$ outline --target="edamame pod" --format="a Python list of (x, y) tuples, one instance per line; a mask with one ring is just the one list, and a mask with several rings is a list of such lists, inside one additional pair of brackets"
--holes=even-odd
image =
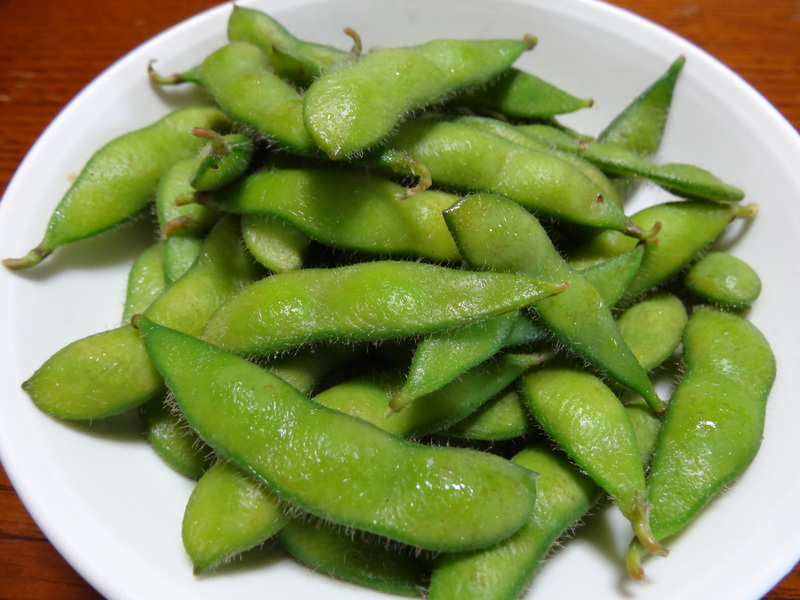
[(635, 153), (617, 144), (599, 142), (587, 145), (580, 155), (585, 159), (606, 173), (624, 177), (646, 178), (675, 195), (688, 198), (722, 202), (739, 201), (744, 198), (744, 193), (741, 189), (723, 181), (712, 173), (695, 165), (674, 163), (656, 164), (640, 157)]
[[(671, 397), (653, 458), (649, 481), (652, 527), (655, 538), (662, 540), (684, 529), (721, 489), (745, 470), (755, 457), (762, 439), (767, 399), (776, 374), (775, 358), (766, 339), (754, 325), (739, 315), (706, 306), (698, 306), (692, 313), (684, 334), (685, 374)], [(646, 551), (635, 542), (628, 553), (628, 567), (633, 577), (642, 578), (641, 558)]]
[(614, 379), (643, 396), (656, 413), (661, 413), (664, 407), (646, 374), (619, 332), (609, 308), (602, 300), (596, 288), (566, 263), (556, 251), (546, 232), (537, 219), (518, 204), (502, 197), (485, 194), (474, 194), (463, 199), (445, 212), (445, 219), (453, 234), (461, 253), (474, 268), (513, 273), (526, 273), (532, 276), (570, 280), (570, 289), (556, 297), (535, 302), (534, 309), (542, 320), (561, 342)]
[(408, 261), (377, 261), (326, 269), (304, 269), (273, 275), (249, 287), (228, 302), (209, 319), (203, 334), (205, 340), (237, 353), (268, 355), (303, 344), (326, 339), (382, 340), (426, 333), (476, 321), (486, 316), (510, 311), (566, 289), (567, 284), (543, 282), (530, 277), (496, 273), (479, 273)]
[(503, 354), (468, 370), (460, 378), (450, 382), (411, 405), (400, 413), (387, 415), (386, 406), (402, 382), (401, 372), (378, 373), (350, 380), (326, 389), (314, 397), (315, 402), (363, 419), (391, 433), (408, 438), (416, 438), (423, 435), (440, 431), (462, 420), (510, 385), (523, 373), (551, 359), (551, 353), (542, 352), (529, 354)]
[(601, 487), (612, 496), (623, 515), (631, 522), (637, 539), (652, 554), (666, 555), (666, 551), (659, 543), (651, 530), (648, 514), (648, 492), (635, 433), (631, 421), (619, 399), (602, 381), (590, 373), (567, 367), (549, 367), (544, 369), (526, 374), (521, 378), (521, 388), (528, 406), (536, 420), (553, 440)]
[(322, 407), (277, 377), (246, 360), (192, 336), (159, 325), (143, 316), (136, 320), (154, 363), (158, 366), (184, 415), (205, 441), (239, 467), (263, 479), (283, 499), (315, 516), (430, 550), (453, 550), (488, 546), (516, 532), (532, 510), (535, 493), (534, 478), (529, 471), (491, 454), (450, 447), (431, 447), (412, 444), (353, 417)]
[(235, 180), (245, 173), (251, 164), (255, 151), (255, 145), (252, 139), (245, 135), (238, 133), (223, 135), (212, 130), (199, 127), (194, 127), (191, 134), (208, 141), (203, 157), (199, 160), (194, 171), (191, 176), (190, 183), (192, 188), (199, 191), (211, 191), (219, 189)]
[(286, 507), (277, 496), (257, 479), (246, 474), (235, 466), (223, 460), (218, 460), (205, 473), (195, 485), (185, 508), (181, 532), (183, 544), (191, 560), (196, 574), (209, 570), (270, 538), (288, 522)]
[(260, 48), (267, 56), (276, 74), (298, 85), (306, 86), (322, 73), (356, 58), (356, 53), (343, 51), (328, 45), (314, 43), (299, 39), (271, 16), (261, 11), (234, 4), (227, 26), (228, 39), (232, 42), (248, 42)]
[[(735, 218), (751, 218), (757, 211), (757, 206), (697, 201), (674, 201), (648, 207), (631, 216), (632, 220), (645, 229), (658, 221), (663, 225), (656, 241), (652, 241), (646, 245), (640, 268), (628, 287), (622, 301), (626, 303), (675, 275), (688, 264), (720, 234)], [(615, 232), (604, 231), (582, 245), (571, 253), (569, 261), (574, 268), (582, 269), (630, 250), (637, 242)]]
[(245, 42), (231, 42), (208, 55), (200, 64), (181, 74), (164, 77), (157, 74), (151, 67), (149, 72), (152, 80), (160, 84), (171, 84), (189, 81), (204, 86), (224, 112), (237, 122), (245, 125), (269, 140), (298, 154), (313, 155), (317, 150), (303, 123), (301, 107), (303, 100), (295, 88), (272, 71), (268, 56), (255, 46)]
[(125, 298), (121, 322), (122, 325), (128, 325), (132, 316), (145, 310), (164, 290), (166, 286), (163, 267), (163, 246), (161, 241), (156, 241), (141, 252), (132, 265), (128, 275)]
[(405, 188), (385, 178), (366, 172), (321, 168), (272, 170), (254, 174), (218, 192), (200, 198), (201, 202), (228, 212), (269, 215), (283, 219), (313, 239), (330, 246), (385, 256), (404, 256), (428, 258), (436, 261), (459, 262), (460, 257), (440, 212), (458, 200), (456, 196), (440, 191), (426, 190), (400, 202), (405, 193)]
[(306, 234), (282, 219), (268, 215), (241, 215), (241, 222), (242, 236), (246, 246), (255, 259), (272, 273), (277, 273), (302, 268), (310, 239)]
[(303, 106), (304, 121), (314, 141), (323, 152), (334, 159), (346, 158), (379, 144), (408, 112), (425, 106), (454, 91), (485, 82), (506, 70), (523, 52), (532, 48), (536, 40), (528, 37), (521, 40), (460, 40), (438, 39), (416, 46), (377, 49), (363, 56), (357, 61), (326, 72), (310, 85), (305, 95)]
[(166, 396), (159, 395), (140, 406), (138, 411), (147, 440), (151, 446), (166, 463), (177, 472), (191, 479), (199, 479), (208, 468), (213, 464), (215, 459), (213, 451), (203, 442), (189, 426), (180, 414), (171, 407)]
[(706, 254), (693, 264), (683, 277), (683, 283), (685, 287), (705, 301), (722, 307), (736, 309), (748, 307), (755, 302), (761, 292), (761, 279), (753, 268), (742, 260), (730, 254), (718, 251)]
[(363, 531), (349, 531), (306, 514), (289, 521), (278, 533), (278, 538), (284, 548), (295, 558), (317, 572), (326, 573), (334, 577), (391, 594), (420, 598), (427, 587), (430, 568), (425, 559), (415, 549)]
[(396, 413), (418, 398), (434, 391), (456, 378), (470, 368), (493, 356), (505, 345), (518, 321), (526, 318), (516, 311), (493, 317), (462, 327), (435, 333), (420, 340), (415, 351), (405, 383), (389, 403), (389, 408)]
[(165, 168), (177, 160), (195, 156), (203, 145), (203, 141), (188, 134), (192, 127), (200, 126), (222, 131), (230, 127), (230, 120), (215, 107), (193, 107), (176, 110), (147, 127), (125, 134), (106, 144), (92, 156), (53, 212), (42, 240), (39, 245), (22, 258), (2, 260), (4, 265), (12, 269), (24, 269), (34, 266), (60, 246), (89, 237), (112, 228), (138, 214), (151, 204), (154, 191)]
[[(672, 63), (664, 73), (621, 111), (601, 132), (596, 141), (600, 143), (608, 143), (617, 145), (644, 158), (653, 156), (660, 147), (670, 112), (677, 80), (685, 65), (685, 58), (681, 56)], [(621, 197), (626, 197), (629, 193), (634, 180), (629, 177), (613, 177), (613, 182)]]
[(682, 301), (672, 294), (661, 294), (645, 299), (627, 308), (617, 319), (619, 330), (643, 368), (649, 372), (658, 367), (675, 352), (680, 344), (685, 326), (688, 318), (686, 309)]
[(594, 102), (590, 99), (577, 97), (531, 73), (512, 67), (482, 86), (467, 90), (456, 97), (455, 104), (518, 119), (536, 119), (574, 112), (583, 108), (591, 107)]
[(163, 240), (164, 264), (164, 273), (167, 283), (173, 283), (185, 273), (199, 254), (204, 238), (222, 214), (214, 208), (193, 204), (179, 206), (175, 203), (178, 198), (185, 195), (192, 195), (194, 191), (189, 181), (196, 170), (197, 158), (188, 158), (174, 163), (165, 169), (156, 189), (155, 204), (160, 233)]
[(530, 419), (529, 414), (517, 390), (512, 388), (501, 393), (479, 407), (476, 411), (447, 429), (438, 433), (442, 436), (473, 440), (496, 441), (508, 440), (524, 435), (529, 432)]
[(685, 57), (681, 56), (672, 63), (663, 75), (654, 82), (618, 114), (604, 129), (598, 136), (597, 141), (617, 144), (641, 156), (651, 156), (659, 149), (671, 106), (677, 80), (685, 63)]
[(632, 225), (623, 210), (613, 190), (600, 187), (573, 164), (548, 152), (538, 152), (466, 123), (417, 118), (401, 123), (386, 143), (388, 147), (405, 152), (426, 166), (434, 183), (470, 192), (479, 191), (494, 193), (508, 197), (532, 212), (583, 225), (620, 231), (635, 237), (646, 237), (652, 234)]
[[(83, 338), (65, 346), (48, 359), (23, 385), (33, 402), (44, 411), (63, 419), (93, 419), (113, 415), (138, 406), (156, 396), (163, 389), (163, 381), (150, 362), (139, 334), (129, 325)], [(234, 216), (220, 222), (209, 235), (197, 260), (182, 278), (165, 290), (145, 311), (151, 318), (197, 335), (208, 318), (224, 300), (261, 275), (261, 271), (240, 245), (238, 224)]]

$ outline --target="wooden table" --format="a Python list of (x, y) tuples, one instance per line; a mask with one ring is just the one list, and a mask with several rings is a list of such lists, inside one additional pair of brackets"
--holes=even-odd
[[(0, 189), (4, 189), (24, 154), (59, 110), (94, 77), (129, 50), (172, 24), (219, 3), (215, 0), (166, 0), (158, 3), (132, 2), (37, 0), (33, 2), (0, 0), (0, 133)], [(781, 111), (794, 127), (800, 129), (800, 0), (769, 0), (761, 3), (750, 0), (613, 0), (616, 4), (661, 24), (694, 42), (744, 77)], [(85, 600), (99, 597), (51, 546), (28, 515), (14, 491), (4, 471), (0, 470), (0, 600)], [(800, 599), (800, 569), (799, 565), (764, 598), (775, 600)]]

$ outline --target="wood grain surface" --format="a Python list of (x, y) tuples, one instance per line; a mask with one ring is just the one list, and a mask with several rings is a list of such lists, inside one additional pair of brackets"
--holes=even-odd
[[(212, 0), (163, 0), (159, 2), (109, 2), (105, 0), (83, 0), (74, 3), (61, 0), (0, 0), (0, 158), (0, 190), (4, 190), (22, 158), (42, 131), (71, 98), (104, 69), (128, 51), (169, 26), (220, 2)], [(615, 4), (660, 24), (695, 43), (735, 71), (762, 93), (796, 129), (800, 128), (800, 0), (614, 0)], [(4, 472), (0, 469), (0, 600), (86, 600), (100, 597), (56, 552), (27, 513)], [(800, 567), (795, 567), (765, 598), (772, 600), (800, 599)]]

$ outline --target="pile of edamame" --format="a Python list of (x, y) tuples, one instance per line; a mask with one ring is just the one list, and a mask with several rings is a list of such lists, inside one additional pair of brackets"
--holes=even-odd
[[(132, 265), (119, 327), (75, 341), (54, 354), (22, 385), (37, 406), (57, 419), (91, 420), (136, 410), (146, 439), (173, 469), (196, 482), (182, 525), (183, 543), (196, 573), (208, 571), (267, 540), (312, 569), (387, 592), (436, 599), (519, 598), (552, 548), (598, 504), (611, 504), (630, 522), (632, 542), (619, 566), (641, 580), (647, 555), (667, 556), (670, 540), (750, 464), (759, 446), (776, 365), (767, 340), (745, 317), (762, 288), (754, 269), (730, 254), (709, 250), (733, 220), (754, 218), (756, 205), (743, 203), (744, 192), (700, 167), (656, 161), (683, 61), (680, 57), (595, 137), (567, 128), (558, 116), (590, 107), (593, 100), (579, 98), (514, 65), (536, 39), (434, 40), (415, 46), (364, 50), (358, 32), (347, 30), (354, 44), (348, 51), (299, 39), (265, 12), (233, 5), (227, 42), (181, 74), (149, 73), (155, 86), (194, 85), (206, 90), (209, 104), (175, 110), (148, 127), (121, 136), (97, 151), (55, 209), (42, 240), (28, 255), (2, 261), (11, 269), (31, 268), (55, 251), (151, 211), (157, 226), (151, 243)], [(672, 194), (670, 199), (629, 215), (625, 204), (643, 180)], [(655, 388), (664, 375), (679, 380), (665, 395)]]

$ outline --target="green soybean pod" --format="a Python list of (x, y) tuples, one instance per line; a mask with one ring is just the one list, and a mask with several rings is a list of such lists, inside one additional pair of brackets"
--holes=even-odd
[[(429, 591), (428, 600), (514, 600), (521, 597), (543, 562), (553, 551), (558, 542), (570, 529), (580, 525), (581, 521), (601, 498), (601, 489), (561, 451), (542, 445), (532, 445), (519, 452), (512, 460), (538, 473), (536, 506), (525, 526), (508, 539), (488, 548), (464, 553), (444, 553), (436, 556)], [(634, 426), (643, 465), (648, 462), (650, 450), (655, 442), (660, 421), (643, 402), (629, 404), (625, 408)]]
[(530, 446), (518, 453), (512, 460), (538, 473), (536, 506), (523, 528), (507, 540), (489, 548), (469, 552), (441, 554), (435, 561), (428, 596), (429, 600), (514, 600), (521, 597), (540, 564), (550, 552), (557, 539), (595, 504), (600, 495), (599, 489), (589, 477), (578, 471), (565, 455), (547, 448)]
[(500, 136), (507, 140), (534, 151), (549, 154), (566, 161), (573, 165), (584, 175), (595, 183), (604, 197), (615, 198), (618, 194), (612, 183), (602, 171), (590, 162), (586, 160), (576, 152), (564, 151), (536, 137), (529, 134), (520, 126), (494, 118), (470, 116), (464, 116), (452, 119), (453, 122), (466, 124)]
[(332, 268), (304, 269), (276, 274), (248, 287), (225, 304), (208, 320), (203, 335), (204, 339), (234, 352), (267, 355), (308, 343), (329, 339), (382, 340), (427, 333), (476, 321), (486, 316), (511, 311), (545, 297), (562, 292), (567, 284), (544, 282), (529, 277), (495, 273), (480, 273), (408, 261), (375, 261)]
[(445, 219), (453, 234), (461, 253), (473, 268), (512, 273), (524, 273), (541, 278), (557, 278), (572, 282), (570, 288), (557, 296), (537, 301), (533, 307), (543, 322), (556, 336), (558, 340), (612, 378), (642, 395), (655, 412), (660, 413), (664, 407), (647, 375), (629, 348), (619, 331), (609, 308), (603, 301), (595, 287), (567, 264), (555, 249), (548, 235), (536, 217), (517, 204), (505, 198), (487, 194), (473, 194), (463, 199), (445, 212)]
[(168, 465), (177, 472), (191, 479), (199, 479), (214, 462), (215, 458), (212, 450), (200, 439), (183, 418), (171, 405), (166, 395), (159, 395), (139, 406), (138, 412), (145, 436), (150, 445), (164, 461)]
[(663, 74), (620, 112), (604, 129), (598, 136), (597, 141), (617, 144), (639, 155), (649, 156), (655, 153), (660, 146), (672, 103), (674, 92), (678, 78), (685, 64), (685, 57), (681, 56), (674, 61)]
[(605, 173), (618, 176), (644, 178), (649, 180), (677, 196), (720, 202), (735, 202), (744, 199), (744, 192), (739, 188), (723, 181), (713, 173), (692, 164), (672, 163), (656, 164), (617, 144), (599, 142), (586, 145), (580, 154), (583, 158), (600, 169)]
[(637, 359), (646, 371), (651, 371), (659, 366), (674, 353), (680, 344), (688, 316), (683, 302), (677, 297), (671, 294), (662, 293), (655, 296), (646, 298), (627, 308), (617, 319), (619, 329)]
[(208, 444), (240, 468), (261, 478), (285, 501), (320, 518), (430, 550), (454, 550), (487, 546), (509, 536), (521, 526), (533, 507), (535, 484), (531, 472), (499, 457), (480, 452), (450, 447), (430, 447), (409, 443), (366, 422), (319, 405), (276, 376), (246, 360), (199, 339), (159, 325), (142, 316), (137, 321), (153, 362), (157, 365), (186, 418)]
[(158, 183), (155, 194), (155, 205), (161, 238), (163, 239), (164, 265), (164, 275), (167, 283), (173, 283), (185, 273), (199, 254), (203, 240), (209, 231), (220, 218), (221, 213), (213, 208), (194, 204), (177, 206), (176, 200), (185, 195), (194, 193), (189, 181), (196, 169), (197, 159), (193, 157), (178, 161), (166, 168)]
[(192, 131), (192, 135), (209, 141), (202, 157), (198, 162), (190, 180), (191, 188), (200, 191), (210, 191), (219, 189), (235, 180), (245, 173), (250, 166), (254, 157), (255, 149), (254, 141), (248, 136), (238, 133), (223, 135), (210, 129), (195, 127)]
[(601, 187), (572, 163), (549, 152), (532, 150), (495, 134), (463, 122), (421, 118), (406, 120), (398, 126), (386, 143), (387, 147), (404, 152), (424, 164), (430, 173), (433, 183), (468, 192), (482, 191), (506, 196), (533, 212), (568, 222), (600, 228), (620, 231), (635, 237), (646, 237), (655, 232), (646, 232), (633, 225), (625, 214), (613, 189)]
[(395, 412), (400, 411), (419, 398), (436, 390), (459, 376), (470, 368), (488, 359), (505, 346), (518, 320), (527, 318), (518, 312), (511, 312), (483, 320), (466, 326), (432, 334), (421, 339), (415, 350), (406, 381), (389, 403), (390, 409)]
[(440, 213), (458, 199), (455, 195), (439, 191), (427, 190), (401, 201), (406, 189), (390, 180), (372, 173), (328, 168), (270, 170), (254, 174), (218, 192), (200, 198), (201, 202), (224, 211), (241, 214), (269, 215), (283, 219), (313, 239), (329, 246), (384, 256), (419, 257), (445, 262), (459, 262), (460, 256)]
[(523, 52), (532, 48), (535, 42), (531, 37), (520, 40), (434, 40), (417, 46), (376, 49), (356, 61), (325, 72), (309, 86), (304, 98), (303, 109), (304, 120), (312, 138), (323, 152), (334, 159), (343, 159), (381, 143), (403, 117), (412, 110), (424, 107), (454, 91), (485, 82), (506, 70)]
[(469, 89), (457, 95), (453, 103), (460, 106), (466, 106), (483, 111), (518, 119), (539, 119), (573, 112), (593, 106), (593, 100), (576, 96), (554, 85), (531, 73), (515, 67), (511, 67), (484, 85)]
[[(22, 386), (37, 406), (43, 411), (63, 419), (93, 419), (112, 415), (137, 407), (156, 396), (163, 388), (163, 381), (147, 355), (140, 334), (128, 323), (118, 328), (92, 335), (70, 343), (48, 358)], [(220, 221), (205, 241), (203, 250), (193, 265), (182, 278), (167, 288), (145, 311), (153, 319), (197, 334), (208, 318), (225, 299), (261, 275), (261, 271), (240, 246), (238, 224), (234, 216)]]
[(482, 405), (474, 412), (443, 431), (437, 433), (444, 436), (470, 440), (499, 441), (508, 440), (523, 436), (530, 431), (530, 416), (518, 391), (512, 387), (502, 392)]
[(132, 265), (128, 275), (122, 317), (121, 321), (122, 325), (128, 325), (132, 316), (145, 310), (164, 290), (166, 286), (163, 265), (163, 245), (161, 241), (155, 241), (141, 252)]
[[(654, 155), (660, 147), (672, 105), (676, 84), (685, 64), (685, 58), (681, 56), (674, 61), (663, 74), (627, 105), (599, 134), (596, 141), (616, 145), (645, 158)], [(621, 197), (627, 198), (634, 180), (628, 176), (611, 177)]]
[(244, 243), (254, 258), (271, 272), (276, 273), (297, 269), (303, 266), (310, 238), (297, 228), (282, 219), (268, 215), (241, 215), (241, 226)]
[(760, 294), (762, 286), (761, 280), (756, 271), (748, 264), (742, 260), (728, 253), (717, 251), (707, 253), (691, 266), (683, 278), (683, 285), (692, 292), (707, 302), (723, 307), (735, 309), (746, 308), (753, 304)]
[(306, 130), (302, 117), (302, 97), (296, 89), (273, 72), (267, 55), (254, 45), (244, 42), (231, 42), (209, 54), (201, 63), (183, 73), (166, 77), (158, 75), (151, 67), (150, 76), (154, 82), (165, 85), (187, 81), (199, 84), (207, 90), (224, 112), (237, 122), (250, 128), (259, 135), (295, 153), (311, 156), (317, 152), (317, 148)]
[(140, 213), (151, 204), (154, 191), (165, 168), (177, 160), (195, 156), (204, 143), (188, 133), (196, 125), (225, 131), (230, 125), (230, 120), (216, 108), (203, 106), (176, 110), (148, 126), (115, 138), (93, 154), (51, 215), (42, 242), (24, 257), (4, 259), (2, 264), (12, 269), (24, 269), (34, 266), (60, 246), (84, 239), (110, 229)]
[[(643, 293), (661, 284), (676, 275), (718, 237), (733, 220), (740, 218), (751, 218), (757, 211), (757, 206), (697, 201), (673, 201), (647, 207), (633, 215), (631, 219), (644, 229), (658, 221), (662, 226), (657, 238), (646, 245), (640, 268), (628, 287), (622, 301), (628, 303)], [(604, 231), (570, 252), (569, 262), (574, 268), (582, 269), (630, 250), (636, 242), (623, 235)]]
[(196, 484), (185, 507), (181, 530), (183, 545), (192, 562), (195, 574), (205, 572), (262, 543), (280, 530), (288, 520), (284, 503), (260, 481), (244, 473), (237, 467), (223, 460), (218, 460), (203, 475)]
[(462, 420), (510, 385), (523, 373), (542, 364), (552, 357), (548, 352), (527, 354), (505, 353), (492, 360), (488, 360), (468, 370), (459, 378), (428, 394), (402, 412), (387, 415), (386, 405), (402, 384), (402, 372), (379, 372), (346, 381), (328, 388), (313, 397), (315, 401), (326, 406), (363, 419), (388, 432), (407, 438), (415, 438), (442, 430)]
[[(657, 539), (663, 540), (685, 529), (697, 515), (723, 488), (746, 470), (757, 453), (762, 439), (767, 399), (776, 375), (775, 358), (767, 340), (757, 327), (738, 314), (706, 306), (698, 306), (693, 311), (684, 333), (685, 373), (671, 397), (653, 457), (649, 481), (652, 529)], [(641, 563), (645, 550), (634, 542), (628, 553), (628, 569), (634, 577), (643, 578)]]
[(625, 409), (614, 392), (591, 373), (568, 367), (549, 367), (523, 375), (521, 382), (521, 389), (531, 412), (548, 435), (601, 487), (614, 499), (621, 512), (631, 523), (638, 541), (652, 553), (666, 556), (666, 551), (654, 536), (649, 523), (648, 508), (648, 492), (634, 428)]
[(269, 58), (270, 63), (277, 74), (300, 86), (307, 86), (323, 72), (352, 60), (356, 57), (356, 53), (343, 51), (332, 46), (299, 39), (268, 13), (238, 5), (234, 5), (227, 24), (227, 37), (232, 42), (248, 42), (260, 48)]
[(278, 533), (279, 542), (293, 557), (315, 571), (328, 574), (336, 578), (391, 594), (412, 597), (421, 597), (427, 586), (430, 568), (425, 559), (415, 549), (396, 542), (391, 542), (380, 536), (361, 531), (351, 531), (308, 515), (303, 515), (289, 521)]

